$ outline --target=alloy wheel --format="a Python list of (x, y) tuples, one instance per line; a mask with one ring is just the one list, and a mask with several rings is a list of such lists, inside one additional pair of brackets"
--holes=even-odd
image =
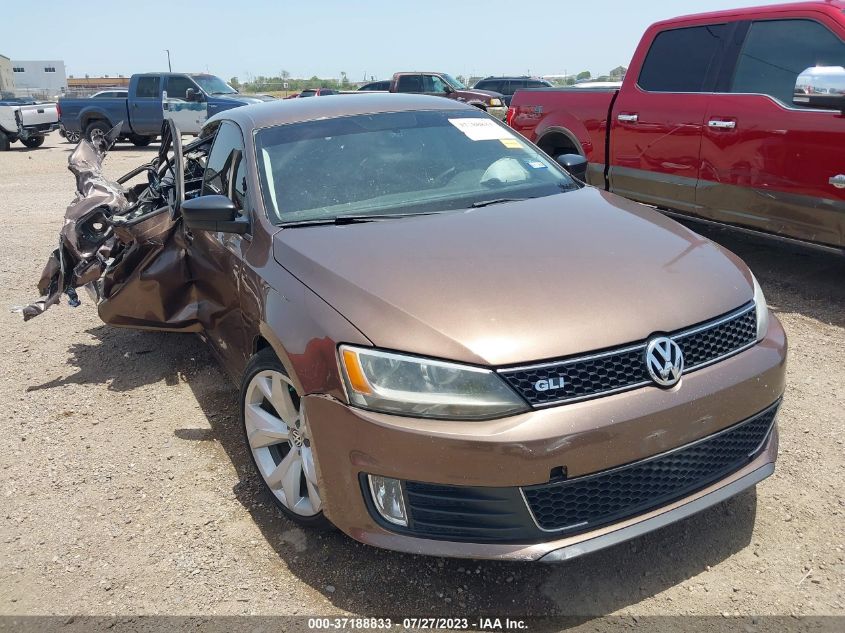
[(317, 515), (322, 510), (322, 502), (318, 488), (309, 428), (304, 405), (289, 378), (277, 370), (265, 370), (257, 373), (248, 384), (244, 401), (244, 420), (248, 442), (260, 474), (271, 491), (285, 508), (298, 515), (308, 517)]

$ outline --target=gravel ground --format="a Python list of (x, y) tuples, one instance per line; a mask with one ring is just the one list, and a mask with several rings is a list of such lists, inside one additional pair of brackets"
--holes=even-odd
[[(480, 613), (512, 617), (536, 614), (600, 615), (845, 614), (845, 273), (845, 260), (719, 231), (707, 233), (742, 256), (753, 268), (791, 340), (788, 387), (780, 418), (781, 454), (775, 475), (753, 490), (685, 521), (639, 539), (566, 564), (550, 565), (447, 560), (398, 554), (362, 546), (339, 533), (304, 532), (283, 518), (260, 489), (238, 429), (236, 391), (195, 336), (117, 330), (101, 324), (89, 300), (75, 310), (64, 304), (26, 324), (8, 309), (36, 298), (35, 285), (55, 239), (74, 186), (65, 164), (71, 147), (54, 133), (42, 149), (0, 153), (0, 214), (6, 227), (0, 251), (0, 326), (4, 332), (0, 371), (0, 403), (7, 412), (0, 423), (2, 502), (0, 520), (0, 614), (258, 614), (463, 615)], [(123, 144), (106, 159), (106, 174), (115, 177), (150, 158), (156, 146), (142, 150)]]

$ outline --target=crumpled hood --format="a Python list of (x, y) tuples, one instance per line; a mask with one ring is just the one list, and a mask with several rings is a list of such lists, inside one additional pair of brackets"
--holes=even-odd
[(454, 213), (351, 225), (284, 228), (274, 235), (274, 258), (349, 320), (379, 347), (486, 365), (506, 365), (577, 354), (642, 340), (653, 333), (677, 330), (730, 311), (753, 299), (750, 272), (737, 257), (653, 210), (597, 189), (587, 188), (570, 193)]

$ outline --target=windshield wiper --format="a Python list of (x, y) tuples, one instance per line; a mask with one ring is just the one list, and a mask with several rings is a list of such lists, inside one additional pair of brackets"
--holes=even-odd
[(511, 202), (516, 202), (525, 200), (530, 198), (534, 198), (536, 196), (528, 196), (530, 197), (514, 198), (498, 198), (486, 200), (478, 201), (471, 204), (468, 208), (479, 208), (499, 204)]
[(394, 219), (437, 214), (443, 212), (424, 212), (420, 213), (394, 214), (375, 214), (345, 215), (328, 218), (320, 218), (282, 223), (280, 226), (284, 228), (292, 228), (308, 226), (329, 225), (344, 225)]

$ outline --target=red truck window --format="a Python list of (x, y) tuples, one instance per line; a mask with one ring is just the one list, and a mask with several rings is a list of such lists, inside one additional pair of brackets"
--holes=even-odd
[(658, 92), (701, 92), (707, 90), (707, 83), (720, 61), (729, 30), (725, 23), (705, 26), (676, 29), (664, 31), (656, 36), (649, 50), (640, 73), (638, 84), (643, 90)]
[(823, 25), (815, 21), (803, 19), (755, 21), (749, 31), (738, 60), (730, 92), (765, 94), (791, 106), (797, 76), (807, 68), (815, 66), (845, 66), (845, 43)]
[(396, 88), (397, 92), (423, 92), (422, 78), (418, 75), (401, 75), (398, 80)]

